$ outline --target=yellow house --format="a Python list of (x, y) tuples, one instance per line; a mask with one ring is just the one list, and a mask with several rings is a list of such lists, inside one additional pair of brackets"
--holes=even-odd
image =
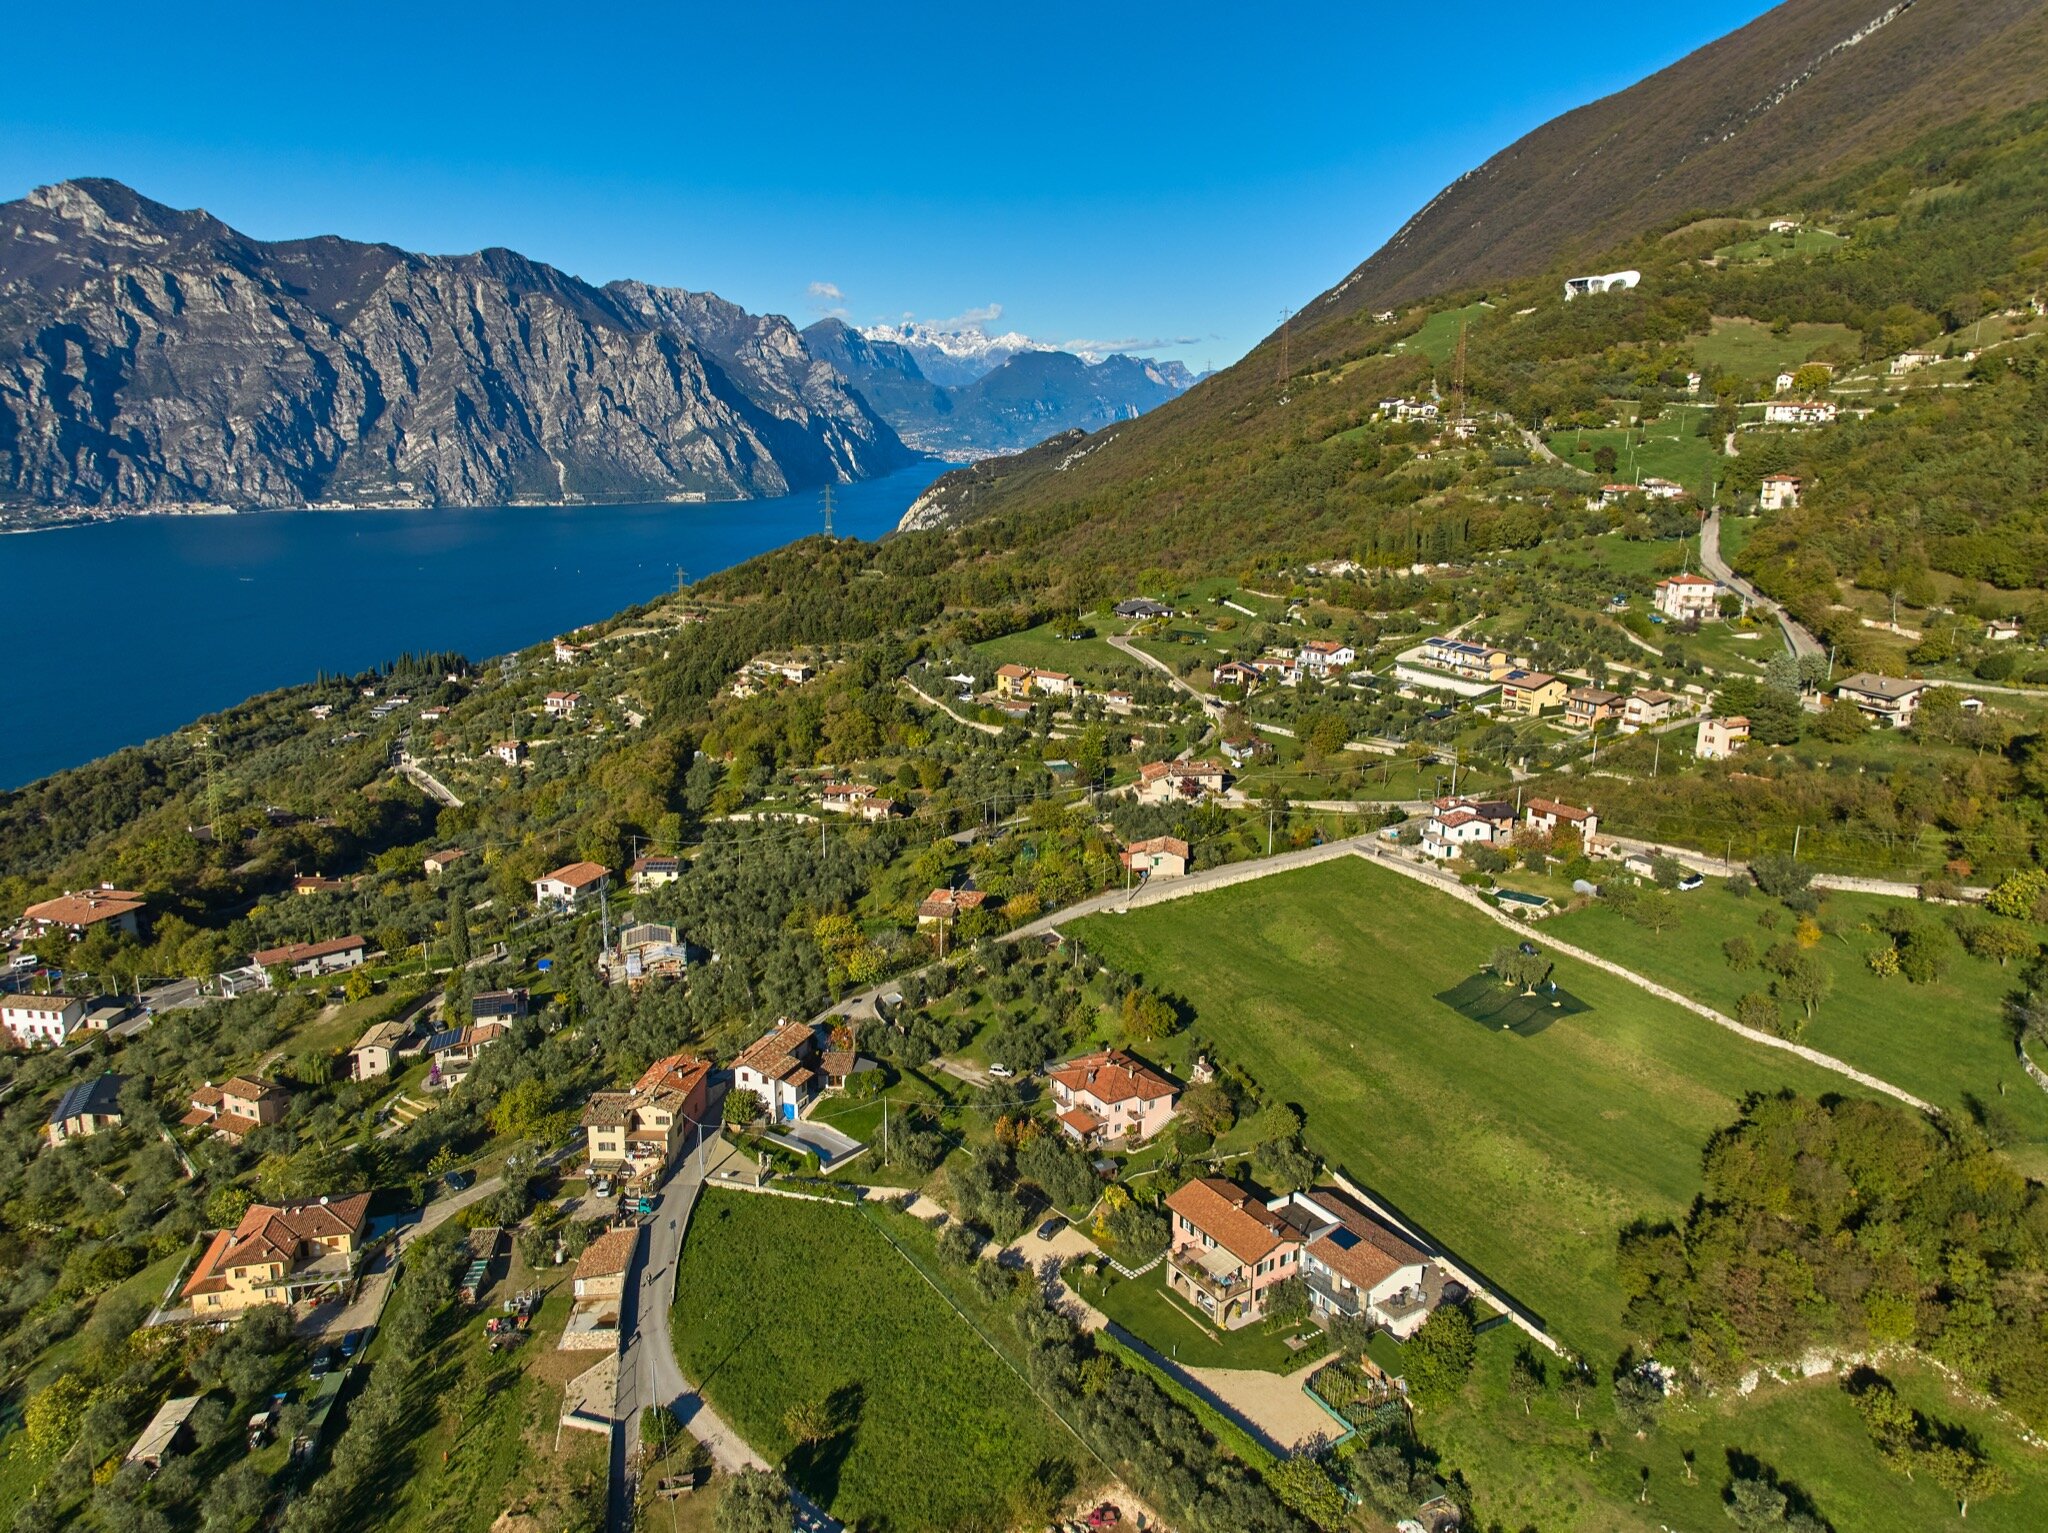
[(1502, 679), (1499, 711), (1504, 714), (1536, 717), (1545, 709), (1564, 706), (1568, 690), (1564, 682), (1546, 673), (1512, 670)]
[(322, 1198), (277, 1205), (252, 1204), (234, 1230), (217, 1231), (181, 1292), (197, 1316), (231, 1315), (266, 1304), (285, 1304), (344, 1287), (351, 1278), (366, 1226), (369, 1193), (337, 1199)]

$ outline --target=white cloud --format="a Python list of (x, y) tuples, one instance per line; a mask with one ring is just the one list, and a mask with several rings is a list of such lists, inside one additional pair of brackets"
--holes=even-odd
[(813, 281), (808, 285), (807, 294), (813, 310), (822, 316), (845, 318), (848, 312), (844, 304), (844, 294), (837, 284), (827, 281)]
[(1102, 339), (1089, 338), (1071, 339), (1057, 343), (1059, 348), (1091, 360), (1118, 353), (1133, 355), (1196, 345), (1199, 337), (1134, 337)]

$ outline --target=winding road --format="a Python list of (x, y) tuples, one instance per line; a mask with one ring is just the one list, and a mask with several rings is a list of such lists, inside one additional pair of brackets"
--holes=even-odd
[(1754, 605), (1774, 614), (1794, 658), (1825, 655), (1826, 649), (1810, 631), (1796, 621), (1780, 606), (1767, 598), (1748, 582), (1734, 573), (1722, 558), (1719, 551), (1720, 513), (1716, 507), (1702, 524), (1700, 539), (1701, 562), (1707, 573)]

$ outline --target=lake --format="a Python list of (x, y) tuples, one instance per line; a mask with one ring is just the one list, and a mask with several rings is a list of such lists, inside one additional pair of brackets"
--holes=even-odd
[[(674, 589), (679, 566), (694, 580), (821, 529), (821, 497), (816, 490), (772, 499), (721, 503), (259, 513), (185, 517), (152, 516), (0, 538), (1, 628), (23, 698), (16, 725), (0, 734), (0, 787), (10, 788), (184, 726), (197, 716), (324, 672), (358, 673), (408, 652), (459, 650), (474, 660), (524, 647)], [(836, 533), (866, 539), (884, 534), (946, 465), (931, 461), (870, 482), (834, 487)]]

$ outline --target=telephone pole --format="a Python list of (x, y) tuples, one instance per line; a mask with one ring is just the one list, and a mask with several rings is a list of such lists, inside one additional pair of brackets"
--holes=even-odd
[(836, 541), (833, 520), (834, 505), (833, 486), (829, 483), (824, 487), (822, 510), (824, 525), (824, 536), (827, 541)]

